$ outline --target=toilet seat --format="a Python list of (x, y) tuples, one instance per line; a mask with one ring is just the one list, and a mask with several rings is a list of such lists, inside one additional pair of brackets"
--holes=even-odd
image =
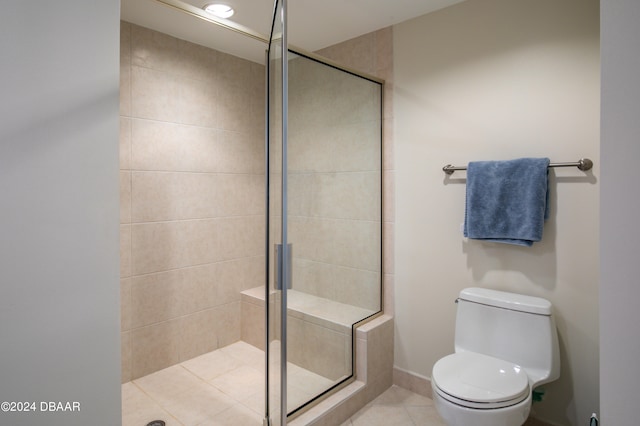
[(505, 407), (517, 404), (526, 399), (530, 393), (527, 373), (519, 366), (510, 362), (482, 354), (471, 352), (459, 352), (447, 356), (439, 360), (434, 366), (432, 373), (432, 382), (437, 393), (443, 398), (453, 403), (466, 407), (480, 409), (492, 409)]

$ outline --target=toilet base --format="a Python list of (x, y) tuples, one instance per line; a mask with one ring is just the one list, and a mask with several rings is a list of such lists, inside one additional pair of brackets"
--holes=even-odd
[(532, 399), (531, 394), (524, 400), (517, 404), (507, 407), (492, 409), (475, 409), (461, 406), (453, 403), (445, 399), (439, 394), (432, 383), (433, 399), (438, 412), (448, 426), (522, 426), (526, 421), (530, 412)]

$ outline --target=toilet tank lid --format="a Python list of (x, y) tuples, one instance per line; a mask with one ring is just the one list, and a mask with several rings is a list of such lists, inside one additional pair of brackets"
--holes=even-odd
[(513, 310), (543, 315), (551, 315), (551, 303), (547, 300), (542, 298), (488, 289), (474, 287), (465, 289), (460, 292), (459, 298), (463, 300)]

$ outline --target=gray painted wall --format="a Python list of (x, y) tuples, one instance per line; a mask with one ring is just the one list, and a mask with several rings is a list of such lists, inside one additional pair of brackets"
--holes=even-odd
[(601, 421), (602, 425), (631, 426), (638, 424), (637, 390), (640, 374), (637, 363), (640, 358), (640, 340), (638, 332), (640, 321), (640, 310), (637, 305), (640, 298), (640, 280), (638, 276), (640, 229), (637, 224), (640, 207), (640, 175), (637, 166), (640, 155), (640, 85), (637, 80), (640, 73), (640, 56), (637, 49), (640, 44), (640, 3), (636, 0), (601, 0), (602, 105), (601, 128), (601, 276), (600, 297)]
[[(116, 425), (120, 423), (118, 183), (119, 0), (60, 0), (54, 5), (43, 0), (3, 2), (0, 17), (0, 56), (2, 65), (0, 75), (0, 211), (0, 401), (35, 401), (37, 412), (19, 413), (0, 412), (0, 424), (15, 426)], [(42, 412), (40, 402), (80, 403), (80, 412)]]

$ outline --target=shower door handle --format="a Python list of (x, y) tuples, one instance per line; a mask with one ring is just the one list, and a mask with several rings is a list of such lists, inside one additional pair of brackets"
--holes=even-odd
[[(282, 270), (283, 268), (283, 244), (275, 244), (275, 290), (283, 290), (283, 281), (285, 277)], [(287, 289), (292, 289), (292, 245), (290, 242), (287, 246), (287, 262), (286, 275)]]

